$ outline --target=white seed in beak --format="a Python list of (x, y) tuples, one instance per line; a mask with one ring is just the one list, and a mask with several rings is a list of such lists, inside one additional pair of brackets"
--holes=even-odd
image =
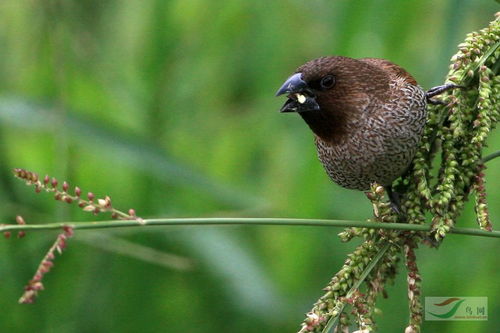
[(302, 94), (297, 93), (296, 95), (297, 99), (297, 100), (300, 104), (304, 104), (306, 100), (306, 97)]

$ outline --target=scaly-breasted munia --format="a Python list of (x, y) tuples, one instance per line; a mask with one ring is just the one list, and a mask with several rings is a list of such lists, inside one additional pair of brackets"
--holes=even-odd
[(367, 190), (373, 182), (384, 185), (390, 191), (392, 182), (403, 174), (410, 164), (419, 145), (426, 120), (426, 105), (430, 98), (451, 87), (451, 85), (435, 87), (426, 93), (406, 70), (386, 60), (373, 58), (354, 59), (340, 56), (331, 56), (312, 60), (299, 67), (277, 92), (277, 96), (287, 94), (288, 98), (280, 112), (298, 112), (314, 133), (318, 156), (330, 178), (337, 184), (350, 189)]

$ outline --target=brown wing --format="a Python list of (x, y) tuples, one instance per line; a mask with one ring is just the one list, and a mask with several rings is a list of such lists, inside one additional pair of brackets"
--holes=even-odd
[(384, 59), (372, 58), (362, 58), (358, 60), (366, 63), (374, 65), (384, 70), (391, 77), (395, 79), (400, 78), (404, 79), (404, 81), (410, 84), (414, 85), (418, 85), (417, 81), (404, 69), (397, 65), (389, 61)]

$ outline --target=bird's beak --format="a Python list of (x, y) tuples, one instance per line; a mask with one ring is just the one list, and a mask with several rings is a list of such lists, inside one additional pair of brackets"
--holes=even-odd
[(312, 91), (304, 80), (302, 80), (302, 73), (296, 73), (287, 79), (285, 82), (277, 92), (276, 95), (277, 96), (288, 94), (288, 99), (280, 110), (280, 112), (299, 112), (316, 111), (320, 109), (318, 104)]

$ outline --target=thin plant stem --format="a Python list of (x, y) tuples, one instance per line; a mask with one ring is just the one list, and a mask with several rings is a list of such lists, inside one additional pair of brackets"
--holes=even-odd
[[(153, 226), (162, 226), (223, 225), (256, 225), (279, 226), (310, 226), (333, 227), (359, 227), (373, 229), (406, 230), (428, 232), (432, 229), (430, 225), (401, 223), (387, 223), (344, 220), (310, 219), (278, 218), (166, 218), (162, 219), (120, 220), (84, 222), (64, 222), (41, 224), (30, 224), (22, 225), (0, 224), (0, 232), (13, 231), (27, 231), (50, 230), (60, 229), (64, 227), (70, 227), (75, 230), (94, 229), (136, 227)], [(488, 231), (477, 229), (453, 227), (450, 232), (456, 234), (500, 238), (500, 231)]]
[(493, 153), (488, 155), (481, 159), (481, 164), (483, 164), (494, 159), (498, 157), (500, 157), (500, 150), (497, 151)]

